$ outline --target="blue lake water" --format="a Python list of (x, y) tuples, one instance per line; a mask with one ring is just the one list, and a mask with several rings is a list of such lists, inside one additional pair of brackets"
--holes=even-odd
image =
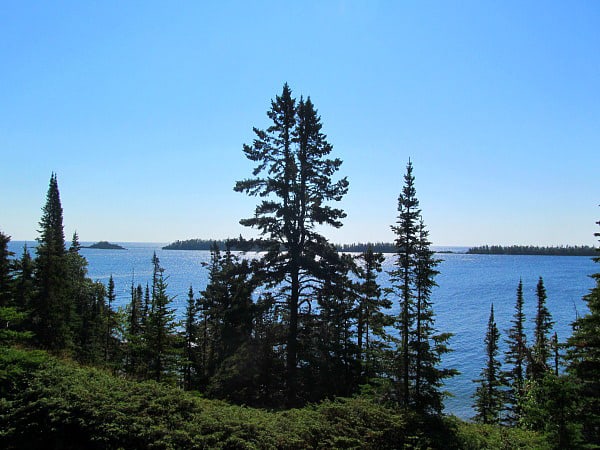
[[(555, 322), (554, 330), (558, 333), (559, 340), (564, 341), (571, 333), (571, 324), (577, 315), (588, 312), (582, 298), (594, 286), (590, 274), (600, 271), (600, 266), (587, 257), (484, 255), (455, 254), (437, 254), (443, 261), (438, 267), (440, 274), (435, 278), (439, 286), (432, 292), (437, 329), (455, 333), (449, 344), (454, 351), (445, 357), (444, 365), (458, 369), (462, 373), (448, 382), (446, 388), (453, 396), (445, 400), (446, 412), (467, 419), (473, 416), (472, 395), (476, 387), (472, 380), (478, 377), (485, 360), (483, 341), (489, 316), (490, 304), (494, 303), (495, 317), (503, 342), (513, 314), (518, 282), (522, 277), (524, 287), (525, 307), (528, 329), (531, 334), (536, 302), (535, 289), (539, 276), (543, 277), (548, 296), (547, 304)], [(206, 287), (208, 270), (202, 265), (210, 260), (209, 251), (177, 251), (160, 249), (163, 244), (147, 243), (120, 243), (129, 250), (81, 249), (89, 264), (88, 270), (90, 278), (107, 283), (111, 273), (115, 282), (118, 307), (129, 303), (131, 283), (144, 285), (151, 280), (152, 270), (151, 257), (156, 252), (168, 278), (168, 292), (173, 297), (173, 304), (182, 318), (190, 284), (197, 294)], [(9, 248), (19, 256), (22, 252), (23, 242), (9, 242)], [(387, 255), (383, 269), (391, 270), (394, 261), (393, 255)], [(389, 284), (387, 273), (381, 273), (380, 283), (383, 287)], [(506, 347), (501, 341), (501, 351)]]

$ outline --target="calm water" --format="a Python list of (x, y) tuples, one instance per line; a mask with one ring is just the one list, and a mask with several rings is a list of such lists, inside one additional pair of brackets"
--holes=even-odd
[[(526, 314), (530, 333), (536, 304), (535, 289), (539, 276), (543, 277), (548, 296), (547, 303), (555, 322), (554, 328), (562, 342), (570, 335), (570, 325), (578, 313), (583, 314), (587, 311), (582, 298), (593, 286), (593, 280), (588, 276), (600, 269), (589, 257), (532, 256), (439, 254), (444, 261), (439, 266), (440, 273), (436, 279), (438, 285), (433, 294), (438, 329), (455, 333), (449, 344), (454, 351), (444, 359), (444, 364), (459, 370), (461, 374), (447, 383), (447, 390), (455, 396), (446, 400), (446, 411), (466, 419), (473, 416), (471, 405), (475, 384), (471, 381), (478, 377), (485, 360), (483, 340), (489, 315), (490, 303), (494, 303), (496, 322), (504, 340), (512, 317), (519, 278), (523, 279)], [(190, 284), (197, 293), (205, 288), (207, 281), (207, 271), (202, 264), (209, 261), (210, 253), (206, 251), (173, 251), (161, 250), (162, 244), (122, 243), (128, 250), (110, 250), (82, 249), (81, 253), (89, 261), (89, 276), (106, 284), (111, 273), (114, 278), (117, 296), (117, 307), (128, 303), (131, 282), (144, 284), (150, 281), (152, 273), (151, 256), (156, 251), (168, 277), (169, 293), (174, 297), (173, 304), (182, 318)], [(10, 242), (9, 248), (19, 256), (22, 251), (24, 242)], [(389, 270), (393, 263), (393, 255), (388, 255), (383, 266)], [(379, 282), (384, 286), (388, 284), (388, 275), (382, 274)], [(505, 347), (502, 341), (501, 350)]]

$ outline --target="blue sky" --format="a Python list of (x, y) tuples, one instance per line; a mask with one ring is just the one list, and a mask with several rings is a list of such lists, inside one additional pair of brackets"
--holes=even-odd
[(242, 145), (253, 140), (252, 127), (267, 128), (266, 109), (287, 81), (296, 96), (312, 96), (336, 156), (344, 161), (340, 173), (350, 180), (350, 191), (339, 205), (349, 214), (340, 230), (322, 230), (334, 242), (389, 240), (407, 160), (412, 159), (424, 219), (435, 245), (516, 244), (595, 244), (596, 221), (600, 218), (600, 3), (596, 1), (557, 2), (519, 1), (410, 2), (344, 1), (286, 2), (49, 2), (5, 1), (0, 4), (0, 146), (2, 169), (0, 180), (0, 230), (18, 240), (34, 240), (51, 172), (58, 173), (67, 236), (77, 229), (82, 240), (143, 241), (165, 242), (196, 237), (217, 238), (249, 233), (237, 221), (252, 214), (257, 200), (232, 191), (235, 181), (249, 176), (253, 165), (243, 157)]

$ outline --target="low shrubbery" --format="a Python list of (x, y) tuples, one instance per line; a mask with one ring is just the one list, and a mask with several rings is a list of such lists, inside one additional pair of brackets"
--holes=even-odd
[(136, 382), (117, 377), (99, 369), (78, 367), (75, 363), (60, 360), (38, 351), (3, 348), (0, 352), (0, 388), (1, 394), (0, 447), (8, 449), (24, 448), (99, 449), (140, 449), (249, 448), (265, 449), (342, 448), (544, 448), (537, 435), (517, 430), (468, 424), (455, 419), (423, 419), (409, 413), (401, 413), (364, 398), (340, 399), (298, 409), (283, 411), (270, 411), (230, 405), (224, 402), (204, 399), (194, 394), (153, 382)]

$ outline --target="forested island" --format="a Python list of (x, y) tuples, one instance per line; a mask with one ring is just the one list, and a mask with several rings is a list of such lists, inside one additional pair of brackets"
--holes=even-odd
[(486, 245), (469, 248), (466, 253), (471, 254), (507, 255), (537, 255), (560, 256), (597, 256), (597, 249), (591, 246), (527, 246), (519, 245), (505, 246), (493, 245), (491, 246)]
[(81, 247), (84, 248), (96, 249), (117, 250), (125, 250), (127, 249), (117, 244), (113, 244), (106, 241), (100, 241), (96, 243), (86, 247)]
[(233, 251), (240, 250), (244, 250), (248, 249), (247, 246), (242, 246), (239, 239), (190, 239), (186, 240), (178, 240), (161, 248), (164, 250), (203, 250), (207, 251), (210, 250), (216, 246), (219, 250), (223, 251), (228, 248)]
[(35, 259), (26, 246), (20, 256), (10, 254), (7, 245), (11, 238), (0, 232), (0, 448), (125, 448), (129, 449), (234, 448), (498, 449), (511, 448), (564, 449), (600, 447), (600, 364), (598, 328), (600, 321), (600, 273), (593, 275), (595, 286), (584, 298), (590, 311), (575, 321), (571, 338), (559, 343), (547, 305), (543, 278), (536, 285), (537, 302), (532, 343), (526, 340), (522, 282), (517, 288), (515, 306), (503, 365), (499, 359), (499, 338), (492, 305), (484, 339), (472, 344), (485, 350), (486, 362), (476, 383), (472, 424), (444, 414), (445, 382), (458, 372), (441, 364), (450, 347), (451, 330), (438, 330), (432, 297), (440, 262), (433, 252), (417, 196), (412, 162), (408, 162), (397, 204), (393, 268), (388, 271), (391, 286), (384, 290), (377, 280), (385, 257), (370, 246), (356, 256), (341, 252), (317, 231), (321, 225), (341, 228), (344, 211), (334, 207), (348, 191), (348, 179), (335, 177), (343, 161), (329, 156), (332, 150), (310, 97), (295, 99), (286, 83), (267, 113), (273, 123), (266, 131), (254, 127), (255, 139), (243, 147), (244, 155), (256, 165), (251, 177), (235, 182), (234, 191), (258, 198), (255, 210), (239, 223), (261, 233), (261, 240), (250, 241), (262, 251), (253, 258), (242, 258), (227, 245), (211, 244), (206, 288), (198, 293), (190, 285), (183, 320), (178, 322), (168, 289), (168, 276), (155, 252), (151, 262), (152, 282), (144, 286), (132, 282), (127, 306), (117, 310), (113, 276), (104, 284), (89, 278), (76, 233), (68, 246), (64, 236), (62, 209), (56, 174), (52, 174), (42, 214)]
[[(244, 241), (242, 238), (235, 239), (216, 240), (204, 239), (191, 239), (182, 241), (178, 240), (161, 248), (164, 250), (203, 250), (208, 251), (215, 245), (222, 251), (228, 248), (233, 251), (239, 250), (243, 251), (256, 250), (260, 250), (260, 245), (253, 242)], [(367, 251), (370, 247), (374, 252), (383, 253), (395, 253), (396, 247), (394, 243), (379, 242), (374, 243), (363, 243), (341, 244), (335, 244), (335, 248), (342, 253), (361, 253)], [(451, 251), (439, 251), (435, 253), (455, 253)]]

